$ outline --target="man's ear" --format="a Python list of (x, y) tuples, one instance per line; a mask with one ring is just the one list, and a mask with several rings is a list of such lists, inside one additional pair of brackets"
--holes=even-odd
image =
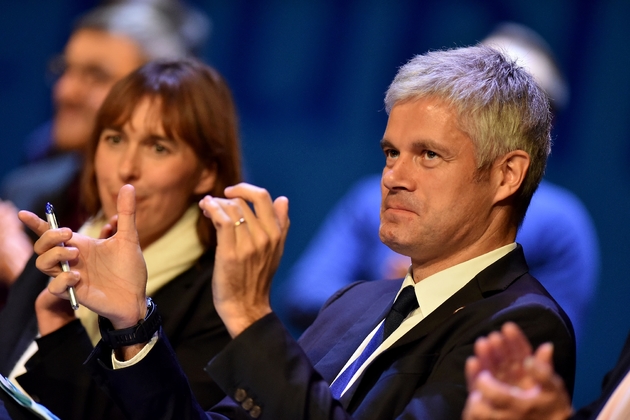
[(499, 202), (508, 198), (516, 193), (524, 181), (526, 175), (530, 164), (530, 157), (524, 150), (515, 150), (504, 155), (499, 161), (495, 163), (493, 173), (493, 179), (495, 179), (497, 187), (495, 197), (495, 202)]
[(206, 168), (204, 167), (199, 175), (197, 183), (193, 192), (197, 195), (209, 193), (214, 187), (216, 181), (217, 173), (216, 164), (211, 168)]

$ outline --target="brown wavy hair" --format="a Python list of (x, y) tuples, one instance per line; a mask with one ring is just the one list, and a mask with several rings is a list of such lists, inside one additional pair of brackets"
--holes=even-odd
[[(240, 153), (236, 112), (230, 89), (221, 75), (213, 68), (197, 61), (187, 60), (163, 60), (149, 62), (118, 82), (111, 90), (98, 112), (94, 129), (88, 147), (81, 183), (81, 193), (82, 205), (87, 215), (95, 216), (102, 206), (97, 187), (94, 163), (96, 150), (102, 131), (109, 127), (121, 127), (130, 119), (136, 107), (145, 97), (160, 104), (162, 126), (167, 136), (181, 139), (190, 146), (203, 166), (209, 169), (216, 169), (217, 178), (211, 191), (190, 197), (190, 204), (198, 201), (206, 194), (224, 198), (224, 189), (241, 181)], [(197, 232), (204, 249), (216, 245), (216, 235), (211, 221), (200, 215), (197, 224)]]

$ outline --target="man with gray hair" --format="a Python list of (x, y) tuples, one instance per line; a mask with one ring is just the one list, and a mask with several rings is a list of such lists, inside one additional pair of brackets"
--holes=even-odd
[[(380, 238), (388, 247), (411, 258), (411, 266), (404, 280), (357, 282), (336, 293), (326, 304), (316, 320), (296, 344), (271, 309), (269, 301), (270, 282), (281, 257), (289, 225), (287, 198), (279, 197), (274, 202), (265, 190), (244, 183), (226, 189), (226, 199), (206, 197), (199, 204), (216, 228), (218, 241), (213, 282), (213, 304), (234, 339), (205, 369), (229, 396), (209, 413), (210, 418), (325, 419), (460, 418), (467, 394), (464, 367), (478, 336), (488, 334), (510, 319), (521, 327), (534, 346), (550, 340), (555, 346), (554, 365), (571, 390), (574, 384), (575, 344), (570, 320), (528, 270), (521, 247), (514, 242), (516, 233), (543, 173), (550, 146), (550, 112), (547, 98), (528, 73), (492, 47), (479, 46), (425, 53), (402, 65), (384, 99), (389, 118), (381, 143), (385, 159), (381, 185), (382, 192)], [(79, 301), (110, 321), (103, 319), (102, 340), (87, 362), (129, 418), (208, 418), (197, 405), (156, 321), (153, 304), (146, 310), (144, 287), (146, 276), (139, 256), (133, 218), (135, 209), (133, 187), (124, 186), (118, 196), (118, 234), (100, 243), (64, 230), (45, 231), (45, 223), (32, 214), (22, 213), (20, 218), (42, 237), (35, 246), (41, 254), (39, 268), (54, 277), (48, 291), (67, 299), (66, 287), (74, 285)], [(60, 272), (60, 260), (74, 261), (70, 274)], [(138, 331), (139, 318), (148, 330)], [(113, 337), (127, 336), (122, 344)], [(66, 249), (54, 245), (66, 241)]]
[[(286, 280), (287, 320), (296, 328), (302, 331), (313, 322), (324, 302), (337, 290), (357, 280), (397, 279), (404, 276), (410, 264), (409, 258), (395, 252), (380, 241), (378, 234), (380, 219), (378, 208), (381, 197), (380, 187), (381, 175), (374, 173), (361, 178), (351, 186), (325, 217), (322, 224), (289, 272)], [(516, 242), (522, 245), (530, 271), (567, 313), (573, 325), (578, 347), (585, 327), (597, 282), (600, 258), (596, 229), (586, 207), (577, 196), (568, 190), (543, 178), (532, 199), (523, 222), (517, 234)], [(554, 121), (565, 111), (569, 98), (569, 87), (549, 46), (535, 31), (519, 24), (504, 21), (479, 43), (501, 50), (529, 72), (549, 98)]]

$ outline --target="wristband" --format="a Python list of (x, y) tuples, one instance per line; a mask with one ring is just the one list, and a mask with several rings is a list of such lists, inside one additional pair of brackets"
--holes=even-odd
[(139, 320), (136, 325), (125, 329), (115, 330), (110, 320), (101, 316), (98, 317), (99, 330), (104, 343), (113, 349), (148, 342), (159, 328), (161, 324), (161, 319), (157, 310), (157, 306), (151, 298), (147, 298), (147, 311), (144, 319)]

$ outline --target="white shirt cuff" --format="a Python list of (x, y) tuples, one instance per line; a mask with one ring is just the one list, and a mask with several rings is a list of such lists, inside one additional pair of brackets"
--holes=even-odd
[(158, 339), (158, 332), (156, 331), (149, 342), (144, 346), (140, 352), (130, 359), (126, 361), (120, 361), (116, 359), (115, 355), (115, 351), (112, 351), (111, 359), (112, 361), (112, 366), (114, 370), (120, 369), (132, 366), (140, 362), (148, 353), (154, 346)]

